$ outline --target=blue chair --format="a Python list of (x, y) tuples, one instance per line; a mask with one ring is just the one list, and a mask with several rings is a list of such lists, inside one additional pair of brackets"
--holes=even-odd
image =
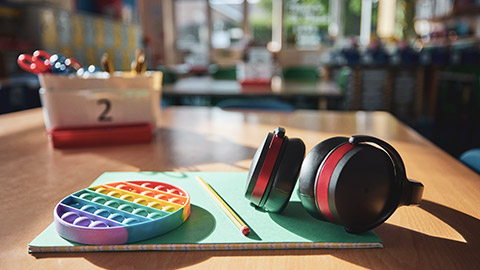
[(217, 103), (216, 106), (225, 109), (246, 109), (266, 111), (274, 111), (291, 112), (295, 110), (295, 107), (291, 104), (287, 102), (279, 100), (267, 99), (227, 99)]
[(474, 170), (475, 171), (480, 174), (480, 148), (475, 148), (477, 149), (472, 149), (465, 152), (459, 157), (459, 160), (467, 166)]

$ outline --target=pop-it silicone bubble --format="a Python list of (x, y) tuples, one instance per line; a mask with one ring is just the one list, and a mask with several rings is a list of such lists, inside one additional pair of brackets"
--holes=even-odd
[(68, 240), (84, 244), (97, 245), (126, 244), (139, 241), (163, 234), (181, 225), (190, 215), (190, 196), (182, 189), (166, 183), (143, 181), (128, 181), (111, 183), (84, 189), (70, 195), (57, 204), (54, 211), (55, 228), (60, 235)]

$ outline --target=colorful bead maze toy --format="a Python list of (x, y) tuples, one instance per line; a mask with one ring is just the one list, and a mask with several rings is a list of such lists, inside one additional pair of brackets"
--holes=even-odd
[(55, 227), (60, 236), (77, 243), (93, 245), (110, 245), (130, 243), (152, 238), (168, 232), (183, 224), (190, 215), (190, 198), (187, 192), (182, 189), (169, 184), (150, 181), (126, 181), (107, 184), (83, 189), (66, 197), (55, 207), (54, 214)]

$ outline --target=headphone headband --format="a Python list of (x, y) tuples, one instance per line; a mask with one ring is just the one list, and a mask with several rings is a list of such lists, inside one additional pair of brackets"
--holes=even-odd
[(356, 145), (362, 143), (373, 143), (379, 146), (384, 150), (385, 150), (392, 160), (395, 168), (395, 173), (398, 178), (397, 180), (401, 181), (407, 178), (404, 164), (399, 154), (391, 145), (384, 141), (380, 139), (371, 136), (365, 135), (354, 135), (349, 138), (349, 143)]

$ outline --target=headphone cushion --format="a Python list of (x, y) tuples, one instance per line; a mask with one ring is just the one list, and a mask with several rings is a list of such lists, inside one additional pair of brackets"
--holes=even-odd
[(305, 155), (305, 145), (301, 139), (291, 138), (288, 141), (284, 150), (279, 155), (280, 161), (276, 165), (272, 173), (273, 181), (271, 188), (269, 189), (269, 193), (263, 206), (264, 209), (270, 212), (280, 212), (284, 209), (288, 202), (292, 193), (301, 168), (303, 159)]
[(315, 184), (318, 171), (320, 166), (329, 153), (338, 146), (349, 141), (347, 137), (332, 137), (317, 144), (306, 156), (301, 167), (299, 179), (299, 195), (302, 204), (309, 214), (320, 219), (325, 219), (316, 206), (315, 191)]
[(245, 191), (245, 197), (250, 200), (251, 196), (259, 175), (267, 154), (269, 146), (273, 138), (274, 134), (269, 132), (257, 150), (253, 158), (250, 169), (248, 174), (246, 186)]

